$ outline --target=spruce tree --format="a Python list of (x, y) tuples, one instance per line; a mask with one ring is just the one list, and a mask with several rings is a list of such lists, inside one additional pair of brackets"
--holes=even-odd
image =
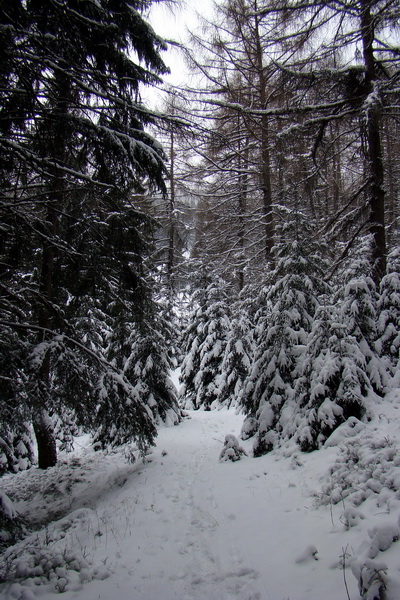
[(284, 433), (286, 437), (295, 437), (303, 451), (309, 451), (319, 448), (334, 430), (350, 417), (362, 418), (366, 411), (365, 398), (372, 387), (366, 374), (366, 360), (355, 337), (350, 334), (347, 324), (342, 319), (339, 310), (334, 306), (321, 306), (317, 311), (306, 349), (301, 376), (296, 387), (296, 395), (298, 399), (298, 407), (293, 422), (288, 424)]
[(240, 402), (243, 387), (249, 373), (252, 354), (252, 342), (250, 326), (248, 319), (244, 316), (232, 319), (230, 329), (228, 333), (225, 351), (223, 361), (221, 367), (221, 380), (218, 393), (218, 403), (223, 406), (232, 407), (237, 406)]
[(377, 327), (378, 337), (376, 345), (377, 351), (384, 361), (389, 372), (395, 374), (400, 364), (400, 285), (399, 258), (396, 253), (389, 257), (388, 264), (388, 272), (381, 281), (380, 288), (380, 294), (377, 307), (377, 317), (378, 315)]
[[(2, 259), (1, 344), (6, 356), (11, 335), (17, 336), (18, 360), (23, 362), (25, 396), (15, 393), (22, 381), (13, 362), (8, 361), (5, 371), (11, 375), (10, 396), (15, 405), (24, 402), (35, 429), (39, 453), (39, 467), (53, 466), (57, 460), (54, 436), (49, 412), (59, 413), (64, 405), (76, 411), (79, 423), (93, 430), (111, 422), (122, 429), (121, 439), (137, 438), (142, 447), (154, 440), (154, 420), (132, 385), (104, 356), (98, 345), (85, 345), (88, 334), (75, 329), (73, 324), (82, 319), (81, 300), (99, 293), (104, 300), (102, 308), (112, 301), (116, 286), (106, 284), (128, 282), (131, 290), (141, 278), (140, 268), (145, 252), (137, 234), (145, 217), (137, 198), (152, 188), (164, 189), (163, 178), (165, 171), (161, 146), (145, 130), (158, 119), (140, 101), (140, 87), (160, 82), (159, 76), (167, 70), (160, 56), (165, 45), (141, 15), (149, 3), (123, 0), (90, 2), (30, 0), (0, 8), (2, 27), (0, 42), (5, 50), (6, 59), (1, 68), (1, 186), (0, 216), (4, 224), (0, 249)], [(129, 257), (120, 252), (114, 253), (116, 232), (121, 229), (128, 232), (134, 248)], [(143, 311), (147, 300), (138, 294), (138, 310)]]
[(281, 208), (278, 215), (285, 217), (277, 231), (275, 282), (270, 289), (266, 297), (267, 314), (263, 317), (258, 346), (253, 357), (253, 363), (246, 386), (242, 401), (248, 415), (257, 421), (256, 437), (253, 450), (256, 457), (273, 449), (279, 442), (283, 430), (294, 417), (297, 407), (295, 391), (296, 384), (301, 375), (301, 364), (316, 310), (319, 304), (319, 298), (329, 291), (323, 280), (323, 263), (320, 258), (317, 243), (313, 241), (312, 222), (301, 212)]
[(376, 327), (377, 319), (376, 309), (377, 297), (374, 282), (369, 277), (351, 279), (344, 287), (342, 303), (341, 304), (341, 318), (346, 324), (349, 335), (353, 336), (359, 346), (361, 352), (364, 356), (366, 365), (365, 367), (367, 375), (375, 392), (382, 396), (384, 395), (387, 384), (387, 374), (384, 365), (380, 359), (375, 345), (377, 337), (377, 331)]
[(229, 328), (229, 321), (227, 305), (224, 296), (223, 290), (218, 286), (212, 285), (207, 289), (208, 303), (205, 313), (206, 323), (203, 331), (204, 339), (198, 350), (200, 360), (199, 367), (199, 371), (196, 375), (194, 381), (196, 389), (196, 399), (195, 404), (196, 408), (203, 407), (207, 409), (219, 407), (219, 391), (222, 384), (222, 378), (226, 375), (222, 371), (223, 360), (224, 358)]
[(221, 383), (222, 365), (229, 327), (229, 320), (224, 285), (216, 276), (206, 273), (204, 277), (205, 288), (200, 288), (194, 296), (196, 305), (189, 320), (188, 326), (183, 335), (183, 344), (184, 358), (181, 370), (181, 401), (184, 407), (192, 409), (204, 408), (209, 409), (218, 405), (218, 396)]

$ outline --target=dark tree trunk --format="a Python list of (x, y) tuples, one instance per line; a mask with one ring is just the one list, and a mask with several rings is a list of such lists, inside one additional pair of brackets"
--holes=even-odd
[[(263, 201), (263, 209), (265, 237), (265, 256), (272, 269), (274, 268), (274, 260), (272, 252), (272, 248), (274, 244), (274, 228), (272, 214), (272, 195), (270, 153), (269, 146), (270, 142), (269, 137), (269, 124), (267, 115), (262, 115), (261, 120), (261, 183)], [(258, 82), (260, 98), (260, 105), (262, 109), (267, 109), (266, 81), (263, 62), (263, 53), (259, 28), (259, 17), (255, 16), (255, 35), (256, 53), (255, 60), (258, 72)], [(257, 11), (257, 1), (254, 6)]]
[[(370, 224), (369, 229), (373, 239), (372, 252), (372, 271), (374, 282), (378, 286), (386, 271), (386, 247), (385, 224), (385, 206), (384, 173), (381, 140), (380, 121), (378, 109), (372, 106), (366, 114), (365, 139), (366, 143), (368, 166), (368, 173), (370, 180), (369, 194)], [(377, 78), (373, 47), (374, 35), (374, 27), (370, 9), (370, 0), (362, 0), (361, 25), (364, 63), (366, 70), (366, 81), (368, 92), (373, 93), (374, 82)]]
[(174, 213), (175, 207), (175, 146), (174, 134), (173, 131), (170, 135), (170, 189), (168, 210), (169, 216), (169, 231), (168, 250), (167, 269), (168, 285), (171, 291), (174, 289), (174, 278), (175, 256), (175, 230), (174, 221), (175, 217)]
[[(46, 235), (42, 248), (40, 290), (42, 301), (38, 316), (38, 325), (45, 330), (54, 330), (54, 314), (52, 308), (55, 293), (54, 286), (54, 275), (57, 241), (60, 231), (60, 208), (65, 195), (65, 178), (56, 165), (48, 181), (48, 200), (46, 220)], [(37, 398), (33, 398), (33, 425), (38, 447), (38, 458), (39, 468), (45, 469), (56, 464), (57, 460), (56, 444), (52, 424), (49, 418), (47, 408), (48, 396), (50, 392), (51, 368), (50, 355), (48, 351), (40, 368)], [(54, 90), (56, 98), (52, 116), (54, 120), (49, 120), (47, 133), (44, 137), (44, 142), (50, 150), (50, 154), (61, 164), (65, 164), (66, 154), (65, 147), (67, 134), (66, 127), (71, 87), (70, 83), (64, 75), (58, 75), (55, 81)], [(44, 342), (49, 334), (44, 330), (38, 342)]]
[(38, 452), (38, 467), (41, 469), (46, 469), (56, 465), (57, 461), (57, 453), (55, 437), (51, 421), (45, 409), (39, 409), (33, 417), (33, 427), (36, 439)]
[[(34, 404), (33, 417), (33, 427), (37, 443), (38, 455), (38, 467), (44, 469), (53, 466), (57, 463), (57, 454), (55, 438), (53, 428), (46, 409), (46, 399), (47, 393), (50, 387), (50, 371), (51, 367), (49, 351), (44, 358), (40, 369), (39, 376), (40, 382), (38, 387), (36, 397), (32, 399)], [(52, 317), (48, 307), (52, 300), (53, 296), (53, 279), (55, 252), (54, 247), (50, 239), (48, 239), (44, 244), (42, 251), (42, 259), (40, 289), (43, 300), (44, 300), (40, 308), (38, 323), (41, 328), (46, 329), (52, 329)], [(51, 204), (50, 203), (47, 216), (48, 230), (49, 238), (54, 236), (57, 232), (57, 216)], [(45, 341), (47, 334), (44, 332), (40, 334), (39, 343)], [(40, 395), (40, 390), (44, 391)]]

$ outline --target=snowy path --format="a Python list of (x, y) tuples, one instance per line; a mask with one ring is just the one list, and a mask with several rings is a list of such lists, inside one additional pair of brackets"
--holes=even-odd
[[(102, 564), (111, 573), (107, 578), (86, 583), (82, 590), (75, 592), (67, 590), (63, 595), (64, 600), (205, 600), (329, 600), (346, 599), (342, 571), (331, 568), (341, 552), (341, 541), (326, 538), (333, 528), (328, 510), (314, 511), (309, 482), (303, 481), (302, 469), (290, 464), (291, 460), (269, 456), (258, 459), (245, 458), (237, 463), (217, 462), (226, 433), (239, 434), (242, 418), (229, 411), (195, 412), (178, 427), (162, 429), (149, 463), (135, 468), (113, 489), (105, 501), (103, 493), (96, 506), (97, 523), (80, 533), (78, 542), (95, 564)], [(301, 564), (295, 561), (310, 544), (316, 544), (324, 559), (318, 562), (310, 555)], [(352, 600), (359, 598), (355, 580), (349, 575)], [(319, 458), (315, 471), (326, 471)], [(307, 470), (309, 478), (313, 471), (312, 461)], [(46, 598), (59, 599), (58, 595), (48, 594)], [(312, 536), (319, 531), (317, 540)]]
[[(220, 465), (218, 459), (225, 433), (232, 432), (237, 434), (241, 419), (225, 411), (221, 413), (198, 413), (179, 427), (161, 430), (157, 448), (151, 457), (152, 463), (144, 468), (139, 476), (133, 477), (130, 488), (126, 483), (118, 497), (114, 496), (109, 513), (109, 523), (103, 518), (106, 528), (122, 532), (121, 521), (126, 517), (129, 528), (121, 539), (110, 539), (108, 558), (113, 574), (109, 579), (88, 585), (93, 588), (91, 594), (85, 593), (85, 598), (108, 599), (118, 590), (118, 600), (237, 600), (255, 600), (267, 597), (258, 581), (258, 573), (251, 568), (242, 554), (238, 541), (233, 535), (235, 515), (223, 506), (228, 491), (223, 485), (227, 470), (231, 480), (235, 466), (231, 463)], [(221, 471), (225, 471), (225, 477), (221, 479)]]
[[(339, 560), (344, 551), (354, 557), (366, 556), (371, 545), (370, 530), (375, 524), (400, 521), (400, 497), (384, 488), (381, 495), (373, 495), (360, 507), (366, 518), (348, 529), (343, 521), (345, 502), (316, 508), (315, 500), (338, 453), (338, 447), (331, 447), (303, 456), (293, 447), (285, 458), (283, 450), (257, 459), (246, 457), (235, 463), (217, 461), (226, 433), (239, 434), (243, 419), (229, 410), (207, 412), (197, 411), (177, 427), (161, 428), (155, 449), (146, 463), (127, 464), (120, 452), (113, 454), (95, 453), (88, 448), (79, 456), (66, 458), (59, 466), (46, 472), (35, 470), (6, 478), (7, 492), (17, 500), (16, 508), (22, 513), (35, 514), (41, 523), (46, 510), (59, 518), (38, 535), (36, 545), (32, 544), (36, 534), (22, 543), (53, 560), (58, 547), (60, 569), (52, 563), (54, 580), (33, 578), (19, 586), (0, 585), (0, 600), (60, 600), (60, 590), (63, 600), (360, 600), (357, 583), (349, 567), (344, 571)], [(400, 428), (397, 396), (391, 408), (388, 404), (379, 407), (380, 412), (387, 409), (390, 418), (379, 420), (383, 427), (381, 432), (375, 424), (370, 427), (386, 444), (389, 438), (397, 439)], [(391, 582), (387, 600), (400, 599), (398, 541), (377, 557), (388, 563)], [(400, 460), (390, 444), (387, 450), (381, 451), (391, 453), (388, 475), (400, 478)], [(73, 567), (80, 555), (87, 559), (89, 567)], [(370, 452), (367, 437), (362, 447)], [(250, 450), (250, 440), (242, 444)]]

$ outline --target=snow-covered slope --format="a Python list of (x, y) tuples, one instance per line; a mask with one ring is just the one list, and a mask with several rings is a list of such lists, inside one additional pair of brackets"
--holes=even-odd
[[(342, 427), (326, 448), (310, 454), (301, 454), (292, 446), (257, 459), (245, 456), (238, 462), (218, 462), (226, 433), (239, 435), (243, 418), (231, 411), (191, 412), (180, 426), (161, 429), (155, 449), (146, 462), (127, 463), (122, 453), (96, 454), (86, 448), (48, 472), (31, 471), (3, 478), (1, 487), (14, 501), (14, 506), (40, 524), (46, 523), (47, 517), (59, 519), (17, 545), (8, 552), (4, 574), (14, 579), (0, 585), (0, 597), (27, 600), (34, 598), (57, 599), (62, 591), (64, 600), (355, 600), (361, 598), (356, 576), (368, 581), (387, 567), (387, 599), (400, 599), (400, 542), (395, 541), (399, 534), (400, 496), (400, 455), (395, 444), (400, 432), (400, 395), (394, 391), (385, 402), (376, 407), (374, 420), (369, 424)], [(242, 443), (250, 455), (250, 440)]]

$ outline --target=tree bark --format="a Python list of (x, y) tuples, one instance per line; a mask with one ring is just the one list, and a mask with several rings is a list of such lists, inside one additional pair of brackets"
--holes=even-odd
[[(271, 174), (269, 142), (269, 124), (267, 115), (261, 116), (261, 183), (263, 202), (263, 208), (265, 239), (265, 256), (272, 269), (274, 268), (274, 261), (272, 252), (272, 248), (274, 243), (274, 229), (272, 215), (272, 197)], [(260, 18), (256, 15), (254, 27), (256, 50), (255, 62), (257, 66), (260, 105), (261, 109), (267, 109), (266, 82), (263, 61), (263, 53), (260, 35), (259, 24)], [(257, 13), (257, 1), (254, 5), (255, 16)]]
[[(51, 306), (54, 301), (54, 272), (56, 253), (56, 240), (59, 234), (60, 224), (59, 209), (65, 194), (65, 181), (64, 176), (55, 165), (48, 181), (47, 188), (48, 199), (46, 221), (46, 235), (42, 248), (40, 286), (40, 291), (42, 299), (38, 315), (38, 326), (44, 329), (53, 330), (53, 316)], [(53, 466), (57, 463), (57, 456), (56, 445), (53, 427), (47, 411), (48, 394), (50, 393), (51, 369), (50, 354), (49, 350), (43, 359), (38, 376), (37, 396), (33, 399), (33, 425), (38, 447), (38, 459), (39, 467), (44, 469)], [(57, 96), (55, 101), (53, 113), (54, 121), (50, 121), (48, 130), (44, 140), (55, 160), (65, 164), (66, 125), (67, 121), (70, 90), (70, 84), (65, 76), (58, 75), (55, 82), (54, 91)], [(47, 334), (40, 333), (39, 343), (44, 342)]]
[[(36, 396), (33, 400), (34, 407), (33, 412), (33, 427), (36, 439), (38, 452), (38, 464), (39, 468), (44, 469), (54, 466), (57, 462), (57, 454), (55, 438), (52, 424), (46, 409), (46, 395), (50, 385), (50, 374), (51, 366), (49, 350), (43, 360), (38, 377), (40, 381), (39, 385), (37, 389)], [(48, 305), (52, 300), (53, 296), (53, 279), (55, 252), (54, 247), (50, 239), (44, 242), (42, 253), (42, 261), (41, 272), (40, 291), (44, 301), (40, 307), (39, 311), (38, 326), (46, 329), (52, 329), (52, 320)], [(47, 220), (49, 229), (48, 234), (49, 238), (54, 236), (57, 231), (57, 216), (51, 203), (48, 208)], [(39, 339), (39, 343), (45, 341), (46, 333), (40, 333)], [(43, 388), (43, 395), (39, 392)]]
[(38, 467), (41, 469), (46, 469), (56, 465), (57, 461), (57, 451), (55, 438), (52, 424), (46, 409), (38, 409), (33, 416), (33, 427), (37, 443), (38, 457)]
[(170, 138), (170, 188), (168, 209), (169, 225), (168, 255), (167, 266), (168, 287), (173, 292), (174, 286), (175, 249), (175, 230), (174, 221), (175, 217), (174, 213), (175, 207), (175, 146), (174, 133), (171, 131)]
[[(240, 253), (240, 263), (238, 269), (238, 281), (239, 291), (243, 290), (245, 283), (245, 270), (244, 266), (245, 260), (245, 250), (246, 238), (245, 234), (246, 226), (247, 199), (248, 177), (246, 171), (248, 168), (248, 136), (246, 136), (244, 144), (244, 151), (239, 146), (238, 158), (239, 185), (238, 204), (238, 242)], [(238, 114), (238, 122), (240, 121), (240, 117)]]
[[(384, 175), (379, 114), (378, 108), (373, 105), (367, 108), (365, 114), (366, 123), (365, 130), (365, 139), (367, 151), (368, 171), (370, 180), (369, 197), (369, 208), (370, 212), (369, 223), (369, 230), (372, 235), (372, 274), (375, 284), (378, 286), (386, 271), (386, 246), (385, 223), (385, 202)], [(361, 30), (364, 62), (366, 70), (366, 83), (369, 96), (374, 90), (374, 85), (377, 80), (376, 67), (373, 48), (374, 34), (374, 27), (370, 9), (371, 4), (370, 0), (361, 0)]]

